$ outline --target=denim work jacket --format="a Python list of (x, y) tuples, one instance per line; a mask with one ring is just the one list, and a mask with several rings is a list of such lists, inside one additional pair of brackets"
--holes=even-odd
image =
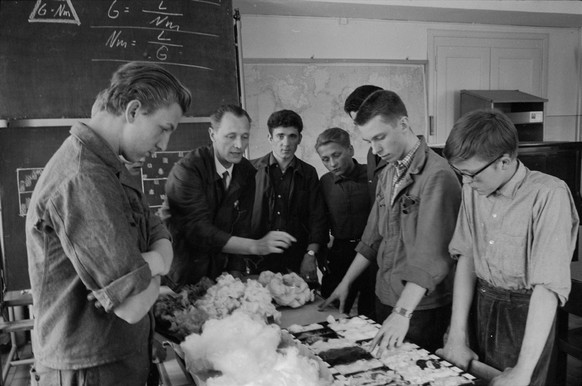
[(395, 198), (394, 205), (390, 205), (393, 176), (396, 169), (392, 163), (385, 167), (379, 177), (376, 192), (376, 196), (364, 234), (356, 250), (370, 260), (377, 259), (379, 267), (376, 284), (376, 294), (382, 303), (391, 306), (395, 305), (401, 294), (405, 284), (409, 281), (427, 289), (427, 293), (418, 306), (417, 310), (432, 309), (448, 304), (452, 301), (453, 263), (448, 254), (448, 246), (454, 231), (461, 198), (461, 186), (455, 174), (445, 160), (428, 147), (424, 139), (420, 137), (422, 141), (403, 179)]
[(174, 258), (169, 275), (169, 285), (176, 289), (185, 284), (195, 284), (204, 276), (214, 279), (226, 270), (244, 270), (244, 264), (240, 256), (221, 253), (222, 249), (231, 236), (249, 237), (251, 208), (255, 190), (254, 177), (256, 171), (247, 159), (243, 158), (240, 163), (234, 165), (228, 192), (224, 191), (222, 178), (217, 173), (214, 158), (213, 146), (199, 148), (191, 152), (173, 166), (165, 186), (166, 192), (166, 199), (161, 209), (161, 216), (173, 236)]
[[(157, 240), (171, 237), (160, 220), (151, 215), (143, 194), (119, 159), (106, 142), (86, 125), (79, 123), (72, 127), (71, 134), (48, 162), (34, 189), (26, 221), (27, 250), (35, 319), (33, 345), (36, 360), (46, 367), (57, 369), (76, 369), (97, 366), (135, 355), (136, 350), (147, 350), (151, 326), (148, 315), (136, 324), (128, 324), (111, 311), (129, 297), (145, 290), (151, 281), (151, 271), (141, 255)], [(88, 301), (87, 297), (92, 292), (104, 309), (95, 308), (95, 301)]]

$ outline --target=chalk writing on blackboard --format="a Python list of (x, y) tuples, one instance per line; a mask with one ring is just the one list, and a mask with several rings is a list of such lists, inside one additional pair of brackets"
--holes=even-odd
[(151, 209), (152, 208), (160, 208), (165, 198), (165, 183), (171, 169), (177, 161), (184, 157), (187, 151), (167, 151), (165, 152), (157, 152), (152, 155), (142, 167), (142, 188)]
[[(196, 59), (196, 55), (186, 55), (184, 45), (189, 35), (195, 35), (218, 40), (219, 35), (205, 32), (186, 30), (181, 27), (188, 21), (184, 19), (184, 14), (179, 10), (174, 10), (162, 0), (157, 3), (157, 7), (147, 8), (148, 4), (133, 3), (136, 7), (121, 4), (113, 0), (108, 8), (107, 15), (108, 21), (118, 23), (114, 25), (106, 23), (102, 25), (91, 25), (91, 29), (112, 29), (111, 33), (106, 36), (105, 46), (109, 49), (107, 54), (116, 55), (111, 57), (92, 58), (92, 62), (125, 62), (129, 61), (122, 58), (124, 51), (141, 48), (137, 51), (143, 52), (143, 59), (147, 61), (210, 71), (215, 69), (191, 62)], [(145, 34), (135, 34), (136, 30), (145, 31)], [(144, 24), (131, 24), (140, 21)], [(137, 36), (144, 40), (139, 41)], [(121, 57), (116, 56), (121, 53)]]
[(29, 17), (29, 22), (55, 23), (74, 24), (80, 25), (81, 23), (79, 18), (70, 0), (37, 0), (34, 8)]
[(18, 168), (16, 170), (18, 187), (19, 203), (19, 214), (21, 217), (25, 217), (27, 213), (30, 204), (30, 200), (34, 189), (39, 178), (44, 168)]

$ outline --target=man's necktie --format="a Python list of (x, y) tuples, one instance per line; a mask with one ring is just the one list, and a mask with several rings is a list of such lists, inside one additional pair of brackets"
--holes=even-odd
[(230, 172), (226, 171), (222, 174), (223, 178), (223, 184), (225, 191), (227, 191), (229, 186), (229, 173)]

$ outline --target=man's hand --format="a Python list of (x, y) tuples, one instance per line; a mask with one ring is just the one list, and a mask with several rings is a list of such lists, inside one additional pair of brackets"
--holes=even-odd
[(437, 350), (435, 354), (452, 363), (466, 371), (467, 371), (472, 360), (478, 360), (478, 355), (468, 347), (464, 339), (451, 337), (449, 334), (445, 347)]
[(329, 297), (322, 303), (318, 306), (319, 311), (322, 311), (332, 303), (337, 300), (339, 300), (339, 310), (341, 313), (345, 313), (344, 309), (346, 300), (349, 290), (349, 286), (343, 280), (335, 289)]
[(526, 374), (516, 368), (506, 368), (505, 371), (495, 378), (490, 382), (490, 386), (526, 386), (530, 384), (531, 378), (531, 374)]
[(254, 249), (253, 254), (260, 255), (267, 255), (273, 253), (282, 253), (286, 249), (294, 242), (296, 242), (296, 240), (293, 236), (286, 232), (280, 231), (271, 231), (264, 236), (264, 237), (260, 239), (255, 241)]
[(306, 253), (303, 258), (300, 268), (300, 275), (307, 283), (318, 281), (317, 270), (317, 264), (316, 257)]
[(410, 325), (410, 319), (402, 315), (393, 313), (383, 322), (382, 326), (370, 344), (369, 350), (373, 351), (377, 345), (378, 347), (377, 357), (380, 357), (385, 349), (391, 349), (395, 347), (399, 347), (403, 342)]

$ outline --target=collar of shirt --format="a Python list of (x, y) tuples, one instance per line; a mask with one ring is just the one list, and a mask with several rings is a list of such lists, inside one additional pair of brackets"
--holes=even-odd
[(337, 176), (338, 175), (333, 175), (333, 179), (334, 183), (339, 183), (345, 180), (357, 180), (359, 176), (359, 164), (356, 159), (352, 159), (354, 164), (352, 170), (347, 175), (343, 175)]
[(106, 164), (112, 168), (118, 177), (125, 166), (123, 163), (115, 153), (109, 144), (96, 132), (90, 127), (84, 123), (78, 122), (72, 126), (70, 133), (81, 141), (85, 146), (96, 154)]
[[(273, 153), (271, 151), (269, 158), (269, 166), (272, 167), (276, 165), (278, 166), (278, 162)], [(285, 170), (285, 171), (291, 169), (291, 170), (295, 168), (296, 166), (296, 158), (294, 155), (292, 159), (290, 162)]]
[(232, 172), (234, 165), (235, 164), (231, 164), (229, 168), (226, 168), (221, 164), (216, 155), (216, 152), (214, 152), (214, 157), (215, 165), (217, 173), (221, 179), (223, 178), (223, 174), (225, 171), (228, 172), (230, 177), (232, 178)]
[(396, 172), (395, 175), (395, 181), (401, 178), (407, 170), (412, 162), (415, 153), (420, 146), (422, 140), (418, 139), (414, 147), (407, 153), (403, 159), (393, 162), (394, 167)]
[(526, 174), (526, 169), (521, 162), (517, 160), (518, 164), (517, 169), (513, 176), (502, 186), (494, 192), (494, 195), (500, 195), (505, 196), (509, 198), (513, 198), (516, 194), (518, 190), (525, 178)]

